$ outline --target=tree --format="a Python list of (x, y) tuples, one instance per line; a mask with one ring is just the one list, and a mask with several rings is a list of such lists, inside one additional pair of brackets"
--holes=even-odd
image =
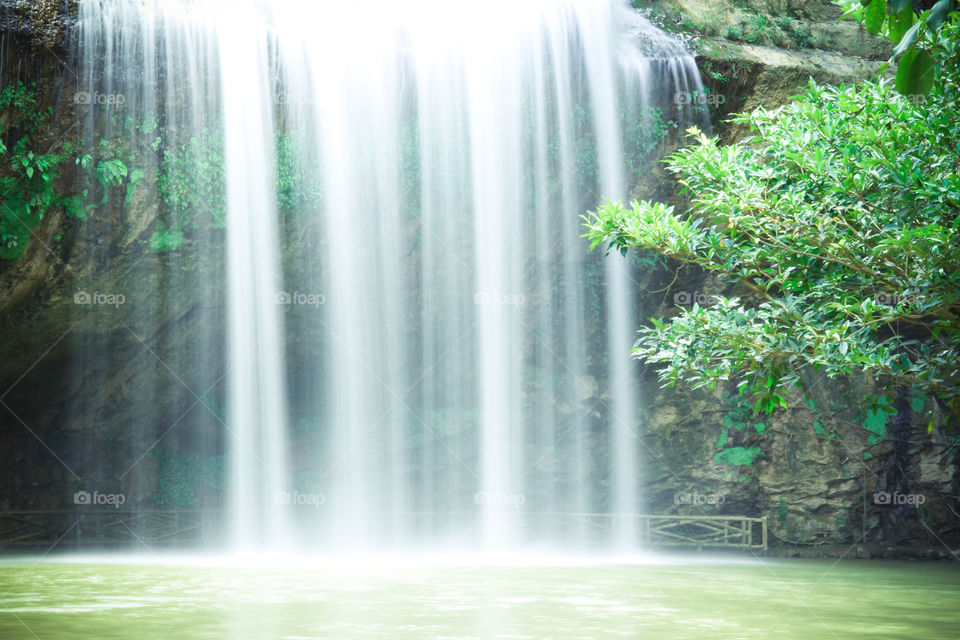
[(850, 87), (823, 87), (811, 82), (805, 94), (775, 112), (759, 109), (734, 121), (749, 123), (753, 137), (725, 147), (693, 128), (694, 144), (671, 155), (667, 162), (691, 195), (690, 210), (681, 215), (663, 203), (635, 201), (629, 209), (611, 201), (584, 218), (592, 247), (643, 250), (714, 273), (732, 284), (737, 297), (718, 296), (713, 304), (695, 304), (669, 319), (655, 319), (641, 330), (633, 354), (660, 367), (660, 378), (669, 385), (679, 382), (708, 388), (730, 380), (763, 411), (787, 406), (787, 388), (803, 385), (803, 375), (813, 369), (831, 376), (866, 374), (892, 390), (898, 387), (928, 394), (960, 414), (960, 162), (960, 87), (956, 71), (960, 30), (955, 19), (942, 27), (933, 57), (940, 71), (928, 97), (901, 94), (885, 79)]

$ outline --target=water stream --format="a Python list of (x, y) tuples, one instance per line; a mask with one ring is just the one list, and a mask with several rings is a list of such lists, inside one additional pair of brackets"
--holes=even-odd
[[(138, 122), (155, 114), (167, 132), (157, 154), (194, 141), (206, 129), (222, 144), (227, 304), (225, 339), (226, 347), (230, 538), (240, 548), (402, 548), (445, 541), (494, 550), (546, 539), (582, 545), (589, 536), (575, 520), (537, 524), (524, 514), (595, 512), (631, 514), (641, 510), (642, 460), (637, 370), (629, 355), (640, 304), (632, 292), (638, 267), (625, 259), (588, 254), (579, 216), (603, 197), (627, 198), (676, 122), (695, 117), (677, 107), (676, 93), (700, 87), (695, 62), (685, 47), (615, 0), (494, 0), (478, 4), (434, 0), (318, 2), (85, 0), (81, 5), (78, 54), (89, 86), (125, 95), (124, 113)], [(631, 518), (622, 518), (607, 544), (628, 549), (637, 543)], [(106, 108), (88, 116), (90, 131), (110, 120)]]

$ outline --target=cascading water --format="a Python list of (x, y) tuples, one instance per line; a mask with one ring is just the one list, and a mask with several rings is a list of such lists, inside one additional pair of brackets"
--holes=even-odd
[(224, 154), (227, 212), (229, 409), (232, 420), (231, 494), (232, 532), (236, 543), (244, 548), (281, 547), (288, 543), (288, 510), (276, 496), (290, 483), (287, 465), (287, 432), (282, 317), (276, 296), (280, 288), (278, 235), (276, 217), (276, 199), (272, 167), (275, 163), (271, 90), (271, 80), (268, 70), (267, 35), (257, 17), (240, 12), (229, 21), (219, 21), (215, 28), (223, 105)]
[[(499, 549), (545, 540), (571, 545), (587, 544), (592, 536), (570, 513), (632, 514), (641, 509), (640, 396), (629, 352), (639, 313), (631, 278), (639, 268), (623, 259), (587, 253), (579, 216), (602, 197), (625, 198), (680, 113), (673, 96), (701, 88), (689, 51), (615, 0), (498, 0), (477, 5), (440, 0), (315, 2), (84, 0), (81, 5), (80, 52), (89, 85), (124, 92), (126, 113), (137, 121), (155, 113), (166, 136), (154, 149), (159, 156), (208, 130), (222, 142), (226, 235), (205, 237), (199, 251), (225, 250), (227, 270), (227, 447), (232, 538), (241, 547), (433, 548), (438, 543)], [(638, 539), (629, 517), (613, 517), (615, 536), (604, 543), (629, 549)], [(187, 234), (192, 223), (167, 221), (168, 228)]]

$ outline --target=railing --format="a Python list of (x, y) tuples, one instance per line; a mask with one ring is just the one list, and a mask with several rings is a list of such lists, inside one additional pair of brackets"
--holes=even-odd
[(533, 516), (573, 519), (589, 531), (614, 531), (619, 527), (628, 527), (632, 534), (650, 547), (667, 546), (692, 547), (701, 550), (705, 548), (737, 548), (767, 552), (768, 548), (767, 517), (628, 514), (596, 513), (556, 513), (529, 514)]
[[(164, 547), (197, 547), (202, 542), (204, 531), (215, 531), (220, 524), (221, 515), (218, 511), (174, 510), (127, 511), (110, 509), (76, 511), (0, 511), (0, 549), (19, 547), (90, 547), (111, 548), (141, 546), (150, 549)], [(660, 515), (556, 512), (521, 512), (521, 517), (529, 530), (548, 530), (571, 543), (601, 544), (616, 534), (618, 528), (625, 527), (633, 538), (650, 547), (671, 546), (697, 548), (732, 548), (767, 552), (768, 546), (767, 518), (763, 517)], [(425, 523), (431, 516), (450, 518), (455, 514), (418, 512), (404, 515)]]
[[(757, 518), (732, 516), (688, 516), (650, 515), (641, 517), (645, 526), (644, 532), (646, 540), (652, 545), (695, 546), (699, 550), (706, 547), (721, 548), (738, 548), (767, 551), (768, 547), (768, 533), (766, 517)], [(755, 540), (754, 533), (755, 525), (759, 525), (759, 540)]]

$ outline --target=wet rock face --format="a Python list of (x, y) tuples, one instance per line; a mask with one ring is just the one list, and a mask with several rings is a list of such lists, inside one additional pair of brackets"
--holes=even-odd
[(812, 78), (819, 83), (855, 83), (873, 76), (889, 56), (892, 45), (884, 39), (873, 37), (854, 21), (838, 19), (842, 13), (839, 6), (829, 0), (806, 1), (798, 0), (655, 0), (634, 3), (660, 26), (686, 39), (697, 55), (705, 86), (711, 99), (708, 104), (716, 133), (727, 143), (747, 135), (747, 127), (729, 125), (724, 122), (730, 114), (749, 111), (759, 106), (774, 108), (783, 104)]
[[(222, 332), (224, 301), (222, 252), (217, 252), (219, 237), (200, 247), (188, 241), (176, 255), (152, 253), (148, 240), (160, 214), (158, 204), (140, 189), (128, 203), (121, 197), (97, 205), (86, 221), (68, 217), (60, 207), (51, 208), (35, 228), (20, 261), (0, 265), (0, 509), (63, 509), (72, 506), (72, 493), (85, 488), (124, 492), (128, 506), (152, 505), (157, 462), (148, 455), (132, 468), (119, 487), (106, 479), (119, 477), (158, 441), (164, 449), (177, 449), (183, 432), (203, 428), (211, 434), (209, 450), (216, 450), (223, 426), (204, 404), (221, 395)], [(62, 149), (65, 142), (77, 144), (82, 136), (74, 95), (77, 76), (71, 66), (69, 34), (76, 16), (76, 1), (0, 0), (0, 86), (21, 82), (39, 87), (39, 107), (54, 109), (48, 125), (37, 135), (37, 149)], [(69, 194), (77, 183), (73, 162), (65, 162), (56, 183), (58, 193)], [(120, 304), (78, 304), (77, 295), (85, 293), (105, 302), (122, 295)], [(204, 282), (205, 292), (185, 287), (184, 282)], [(104, 463), (104, 451), (116, 464)]]
[(76, 19), (78, 0), (0, 0), (0, 33), (11, 36), (31, 45), (35, 49), (46, 48), (60, 52), (65, 49), (68, 33)]
[[(223, 345), (217, 334), (222, 334), (224, 304), (222, 260), (206, 247), (202, 252), (187, 244), (177, 256), (152, 254), (145, 234), (134, 236), (140, 216), (156, 217), (156, 210), (139, 202), (118, 223), (106, 208), (92, 215), (86, 226), (64, 219), (62, 213), (50, 215), (35, 233), (38, 248), (0, 276), (0, 397), (0, 509), (67, 509), (74, 491), (93, 488), (125, 493), (129, 506), (152, 505), (155, 459), (143, 456), (155, 448), (176, 450), (193, 429), (211, 434), (207, 454), (215, 450), (224, 427), (205, 404), (223, 396), (222, 379)], [(212, 284), (202, 292), (187, 289), (183, 273), (198, 274), (197, 281)], [(124, 251), (119, 238), (111, 244), (112, 231), (130, 243)], [(64, 234), (60, 244), (52, 236)]]
[[(648, 379), (642, 443), (648, 512), (690, 515), (742, 515), (767, 518), (772, 543), (808, 545), (850, 545), (857, 541), (870, 545), (938, 548), (957, 543), (957, 520), (950, 508), (960, 484), (959, 457), (948, 433), (927, 433), (928, 416), (912, 415), (906, 439), (909, 450), (903, 470), (904, 483), (884, 490), (885, 471), (893, 446), (890, 442), (872, 442), (868, 431), (858, 426), (860, 398), (876, 391), (862, 381), (812, 380), (805, 399), (793, 396), (790, 409), (766, 416), (739, 410), (726, 391), (698, 392), (659, 389)], [(734, 466), (717, 462), (714, 457), (723, 447), (759, 447), (763, 452), (748, 465)]]
[(861, 81), (876, 75), (883, 63), (879, 61), (827, 51), (792, 51), (715, 39), (701, 41), (698, 47), (701, 68), (705, 70), (704, 83), (712, 96), (723, 96), (712, 114), (717, 133), (728, 143), (748, 135), (747, 125), (732, 125), (725, 122), (733, 113), (749, 112), (758, 107), (775, 108), (785, 103), (812, 79), (821, 84), (848, 84)]

